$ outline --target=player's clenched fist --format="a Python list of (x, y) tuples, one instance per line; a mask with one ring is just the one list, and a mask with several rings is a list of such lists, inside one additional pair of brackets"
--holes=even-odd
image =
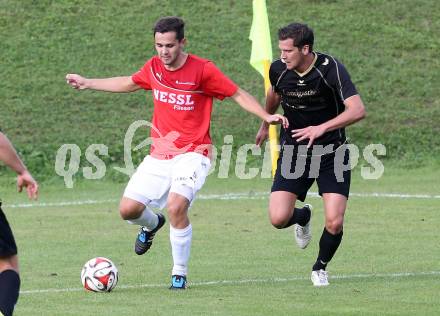
[(87, 88), (86, 82), (87, 84), (87, 79), (79, 75), (75, 74), (67, 74), (66, 77), (66, 82), (73, 88), (82, 90)]

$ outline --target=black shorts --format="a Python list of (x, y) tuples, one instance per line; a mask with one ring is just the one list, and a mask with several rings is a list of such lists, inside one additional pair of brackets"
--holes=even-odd
[(301, 153), (298, 148), (283, 146), (280, 156), (277, 162), (277, 167), (271, 192), (280, 191), (285, 191), (293, 193), (297, 196), (300, 201), (304, 201), (308, 191), (316, 179), (320, 196), (324, 193), (337, 193), (346, 196), (348, 199), (349, 193), (351, 176), (351, 172), (349, 158), (349, 150), (344, 143), (333, 152), (321, 155), (313, 155), (305, 153)]
[(1, 201), (0, 203), (0, 257), (7, 257), (18, 254), (17, 253), (17, 249), (14, 237), (6, 217), (1, 208)]

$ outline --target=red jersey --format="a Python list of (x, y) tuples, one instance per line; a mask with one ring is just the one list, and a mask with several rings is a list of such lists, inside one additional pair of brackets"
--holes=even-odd
[(211, 61), (189, 54), (183, 66), (174, 71), (167, 70), (157, 55), (152, 57), (139, 71), (132, 75), (133, 82), (146, 90), (151, 90), (154, 102), (154, 109), (152, 121), (154, 126), (150, 132), (153, 142), (150, 153), (153, 157), (160, 159), (169, 159), (181, 153), (196, 151), (208, 156), (212, 142), (209, 133), (213, 100), (213, 97), (222, 100), (236, 93), (238, 86), (218, 69)]

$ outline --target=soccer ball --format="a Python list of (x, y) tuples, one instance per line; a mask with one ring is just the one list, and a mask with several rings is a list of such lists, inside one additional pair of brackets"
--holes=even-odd
[(81, 280), (84, 288), (89, 291), (98, 292), (109, 292), (114, 289), (118, 281), (118, 270), (114, 263), (110, 260), (106, 258), (102, 257), (97, 257), (87, 261), (83, 267), (81, 274)]

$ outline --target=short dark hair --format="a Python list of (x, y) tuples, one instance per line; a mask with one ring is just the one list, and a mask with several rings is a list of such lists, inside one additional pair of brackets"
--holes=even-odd
[(289, 38), (293, 40), (293, 45), (296, 47), (301, 48), (305, 45), (309, 45), (311, 51), (313, 50), (314, 38), (314, 34), (312, 29), (305, 24), (297, 23), (292, 23), (288, 25), (279, 29), (278, 34), (279, 40), (285, 40)]
[(155, 24), (153, 28), (153, 37), (157, 32), (161, 33), (174, 32), (176, 33), (176, 39), (180, 41), (184, 38), (184, 27), (185, 23), (184, 22), (181, 18), (174, 16), (168, 16), (166, 17), (160, 18)]

